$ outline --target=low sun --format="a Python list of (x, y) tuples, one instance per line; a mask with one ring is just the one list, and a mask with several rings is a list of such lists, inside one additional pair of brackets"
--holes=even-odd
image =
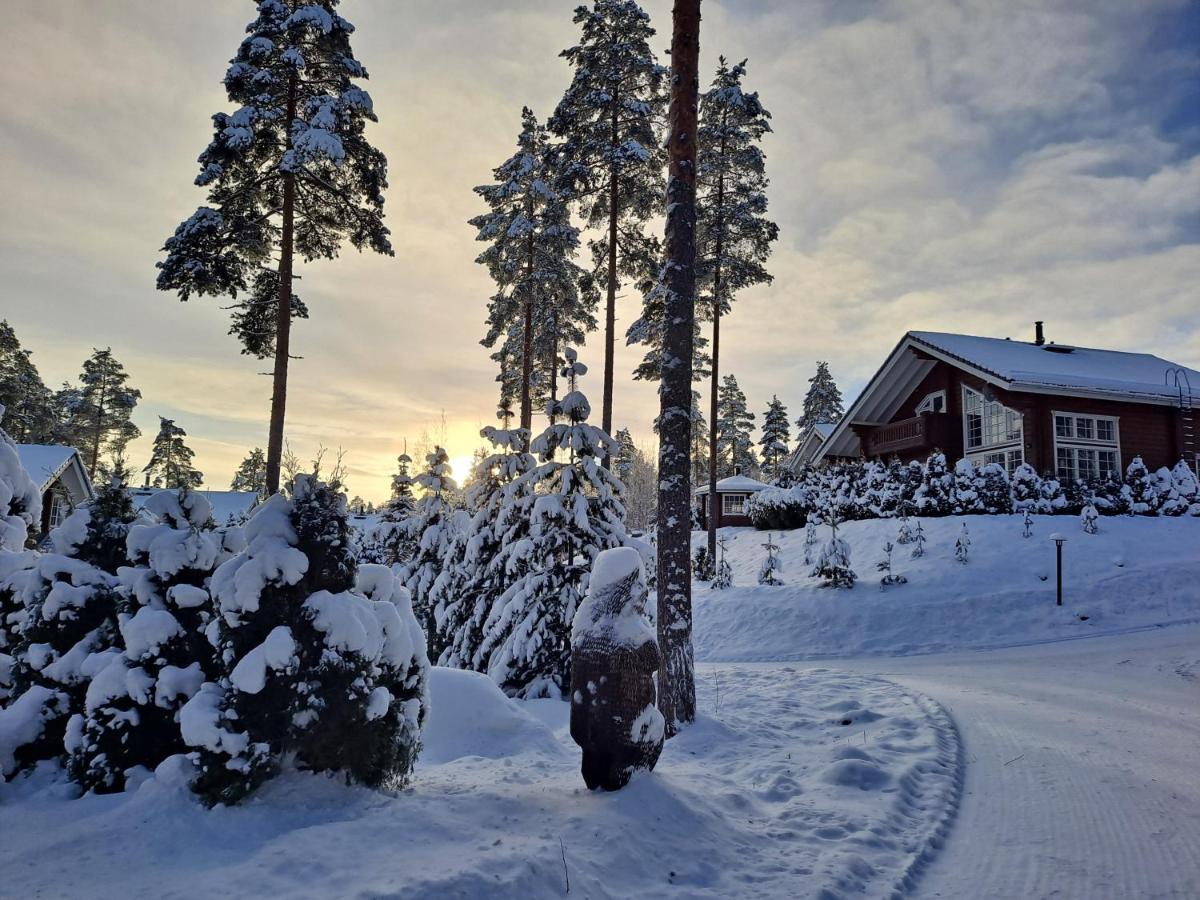
[(469, 455), (451, 457), (449, 462), (452, 470), (452, 477), (460, 487), (468, 478), (473, 468), (473, 457)]

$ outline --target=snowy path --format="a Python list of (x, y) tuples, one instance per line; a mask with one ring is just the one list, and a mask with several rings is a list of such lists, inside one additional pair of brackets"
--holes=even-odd
[(879, 674), (931, 696), (948, 708), (962, 735), (967, 760), (965, 788), (959, 814), (943, 850), (918, 883), (917, 897), (1058, 898), (1200, 898), (1200, 626), (1182, 626), (1128, 635), (1005, 650), (886, 660), (839, 661), (836, 667)]

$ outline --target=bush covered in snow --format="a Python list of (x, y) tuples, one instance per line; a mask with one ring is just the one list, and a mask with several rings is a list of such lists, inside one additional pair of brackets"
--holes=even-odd
[(365, 566), (359, 571), (351, 553), (344, 495), (328, 486), (299, 475), (291, 501), (277, 494), (260, 506), (246, 527), (247, 549), (218, 568), (210, 581), (216, 605), (220, 678), (204, 684), (179, 712), (183, 738), (193, 749), (199, 773), (193, 787), (208, 804), (236, 802), (278, 771), (286, 756), (302, 769), (343, 772), (347, 779), (370, 785), (403, 782), (419, 750), (419, 728), (426, 711), (425, 682), (428, 663), (421, 631), (412, 613), (408, 593), (386, 567)]
[(210, 504), (202, 495), (186, 490), (163, 491), (152, 496), (143, 509), (154, 521), (130, 526), (125, 544), (130, 565), (120, 569), (120, 653), (95, 675), (87, 690), (84, 709), (70, 729), (68, 747), (71, 776), (85, 788), (99, 792), (122, 790), (127, 770), (140, 765), (152, 770), (169, 756), (186, 751), (178, 723), (179, 708), (199, 691), (202, 682), (217, 679), (216, 652), (208, 636), (214, 622), (209, 580), (216, 566), (242, 548), (241, 529), (216, 530)]
[(968, 460), (960, 460), (951, 472), (943, 454), (934, 452), (924, 464), (869, 461), (834, 464), (818, 469), (806, 466), (791, 488), (774, 487), (752, 494), (746, 507), (754, 525), (761, 530), (785, 530), (803, 527), (812, 515), (835, 513), (841, 521), (911, 516), (936, 516), (1022, 512), (1078, 515), (1090, 503), (1101, 514), (1200, 515), (1200, 485), (1186, 462), (1150, 473), (1138, 456), (1131, 461), (1123, 479), (1114, 475), (1066, 485), (1049, 475), (1041, 476), (1028, 464), (1021, 464), (1011, 476), (995, 462), (979, 466)]

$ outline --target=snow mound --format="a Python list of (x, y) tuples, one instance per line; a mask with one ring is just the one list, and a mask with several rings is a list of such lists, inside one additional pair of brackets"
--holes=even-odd
[(491, 679), (481, 673), (433, 666), (430, 671), (431, 709), (423, 730), (423, 748), (419, 761), (420, 767), (442, 764), (469, 757), (500, 759), (530, 752), (562, 757), (564, 750), (547, 727), (524, 709), (522, 704), (508, 698)]

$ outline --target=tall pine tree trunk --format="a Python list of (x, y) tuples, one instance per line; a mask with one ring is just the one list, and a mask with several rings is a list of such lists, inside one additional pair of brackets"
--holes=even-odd
[[(524, 317), (522, 341), (522, 364), (520, 406), (520, 427), (532, 431), (532, 415), (531, 384), (533, 368), (533, 308), (534, 304), (533, 285), (534, 261), (534, 240), (532, 230), (526, 238), (526, 289), (524, 301)], [(532, 222), (532, 202), (528, 202), (526, 212), (527, 218)]]
[(551, 425), (556, 423), (556, 416), (554, 412), (556, 408), (557, 395), (558, 359), (557, 351), (558, 347), (558, 313), (556, 309), (551, 312), (551, 338), (549, 360), (550, 379), (549, 384), (549, 401), (547, 405), (549, 411), (549, 420)]
[[(617, 266), (618, 252), (617, 248), (619, 196), (618, 173), (616, 163), (611, 163), (609, 174), (609, 234), (607, 291), (605, 321), (605, 348), (602, 405), (602, 427), (606, 434), (612, 435), (612, 416), (615, 355), (615, 308), (617, 284)], [(610, 144), (615, 147), (619, 138), (619, 90), (615, 90), (612, 107), (611, 135)], [(603, 462), (606, 468), (610, 466), (610, 458), (606, 452)]]
[(658, 701), (670, 735), (695, 719), (695, 694), (692, 626), (690, 548), (692, 367), (694, 347), (695, 281), (696, 163), (700, 0), (675, 0), (671, 49), (671, 94), (668, 131), (669, 168), (667, 198), (665, 298), (660, 421), (659, 496), (657, 519), (658, 635), (663, 664), (658, 674)]
[[(285, 173), (284, 180), (275, 352), (266, 477), (268, 494), (279, 493), (281, 463), (283, 447), (289, 358), (294, 244), (295, 181), (294, 174)], [(296, 75), (289, 76), (286, 114), (288, 139), (287, 149), (291, 150), (291, 123), (295, 120), (297, 104), (297, 88)]]
[(101, 387), (99, 399), (96, 405), (96, 421), (92, 444), (91, 455), (88, 474), (90, 478), (95, 479), (100, 446), (103, 430), (105, 394), (106, 381)]
[[(710, 562), (715, 565), (717, 549), (717, 529), (721, 512), (717, 502), (718, 458), (717, 450), (718, 432), (718, 395), (720, 339), (720, 320), (722, 308), (722, 261), (724, 248), (723, 231), (725, 178), (723, 167), (718, 181), (717, 199), (713, 213), (715, 217), (716, 233), (713, 291), (713, 324), (709, 446), (709, 485), (707, 527), (707, 542)], [(723, 166), (727, 142), (724, 127), (727, 122), (727, 111), (723, 110), (722, 117), (723, 128), (719, 155)]]

